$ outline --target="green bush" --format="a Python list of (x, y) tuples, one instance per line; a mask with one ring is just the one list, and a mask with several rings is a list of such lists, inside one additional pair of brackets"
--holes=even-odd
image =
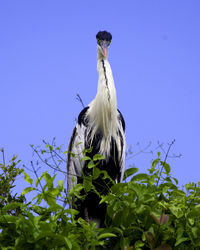
[[(171, 170), (165, 159), (163, 162), (159, 152), (157, 158), (153, 162), (148, 170), (148, 174), (142, 173), (138, 173), (138, 169), (131, 167), (125, 171), (125, 175), (124, 182), (112, 186), (107, 196), (101, 196), (101, 202), (107, 203), (106, 228), (96, 228), (94, 223), (89, 224), (82, 219), (75, 219), (78, 212), (74, 209), (70, 209), (68, 205), (73, 195), (80, 197), (82, 188), (89, 191), (93, 188), (92, 181), (100, 174), (95, 161), (102, 159), (99, 156), (94, 159), (88, 159), (93, 170), (92, 177), (88, 178), (81, 184), (76, 185), (67, 197), (63, 181), (59, 181), (55, 182), (56, 174), (52, 176), (46, 171), (41, 174), (35, 181), (26, 173), (18, 168), (19, 161), (14, 157), (8, 166), (1, 164), (0, 187), (1, 192), (0, 229), (0, 249), (99, 249), (200, 249), (200, 189), (199, 184), (192, 183), (186, 184), (183, 191), (178, 186), (178, 181), (170, 175)], [(22, 172), (29, 185), (22, 193), (19, 197), (11, 195), (11, 191), (14, 186), (13, 182)], [(39, 152), (42, 154), (57, 152), (60, 148), (54, 148), (47, 143), (45, 150)], [(32, 192), (36, 195), (31, 202), (27, 202), (25, 198), (26, 193)], [(53, 167), (59, 170), (59, 165)], [(107, 178), (106, 173), (103, 175)]]

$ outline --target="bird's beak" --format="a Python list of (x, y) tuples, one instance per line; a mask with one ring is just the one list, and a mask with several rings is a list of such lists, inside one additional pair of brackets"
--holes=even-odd
[(101, 45), (101, 49), (102, 53), (105, 58), (108, 56), (108, 42), (107, 41), (103, 41), (103, 43)]

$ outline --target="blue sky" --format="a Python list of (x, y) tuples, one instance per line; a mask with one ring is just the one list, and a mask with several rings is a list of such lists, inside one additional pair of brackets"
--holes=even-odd
[[(171, 152), (177, 154), (181, 153), (183, 157), (169, 159), (173, 175), (178, 178), (181, 184), (191, 181), (199, 182), (200, 170), (199, 160), (200, 128), (200, 34), (199, 30), (200, 20), (200, 1), (171, 0), (163, 1), (154, 0), (144, 1), (66, 1), (62, 0), (58, 1), (20, 1), (0, 1), (0, 114), (1, 118), (0, 129), (0, 147), (4, 147), (7, 161), (14, 154), (18, 154), (23, 163), (27, 164), (31, 160), (32, 154), (29, 144), (40, 145), (42, 139), (51, 140), (55, 135), (58, 143), (67, 145), (75, 124), (75, 120), (82, 108), (80, 103), (75, 100), (78, 92), (86, 105), (95, 97), (98, 77), (96, 69), (96, 42), (95, 35), (100, 30), (107, 30), (112, 33), (113, 39), (110, 47), (109, 58), (113, 73), (117, 92), (118, 106), (124, 116), (126, 123), (126, 130), (127, 144), (132, 145), (134, 154), (138, 151), (137, 143), (144, 147), (151, 141), (151, 148), (155, 148), (158, 140), (166, 145), (176, 138), (176, 142)], [(143, 172), (150, 166), (151, 154), (141, 154), (131, 159), (129, 163), (134, 164)]]

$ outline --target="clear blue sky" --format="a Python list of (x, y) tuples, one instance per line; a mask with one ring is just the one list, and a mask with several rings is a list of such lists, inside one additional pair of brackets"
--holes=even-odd
[[(144, 147), (152, 140), (152, 148), (156, 146), (158, 140), (166, 144), (176, 138), (172, 153), (184, 155), (179, 159), (170, 159), (173, 175), (179, 179), (181, 184), (191, 181), (199, 182), (200, 172), (199, 158), (200, 154), (200, 30), (200, 1), (171, 0), (161, 1), (156, 0), (140, 1), (93, 1), (51, 1), (23, 1), (0, 1), (0, 8), (0, 146), (5, 148), (7, 161), (14, 154), (18, 154), (23, 163), (28, 163), (31, 158), (31, 151), (28, 144), (40, 145), (42, 139), (48, 140), (56, 136), (58, 144), (68, 144), (76, 118), (81, 110), (81, 104), (74, 99), (78, 92), (86, 105), (96, 96), (98, 74), (96, 70), (96, 42), (95, 35), (100, 30), (107, 30), (112, 33), (113, 39), (110, 47), (109, 60), (112, 68), (117, 91), (118, 106), (125, 118), (127, 130), (126, 129), (127, 145), (133, 145), (133, 151), (138, 152), (137, 141)], [(151, 157), (141, 154), (130, 161), (144, 172), (150, 165)]]

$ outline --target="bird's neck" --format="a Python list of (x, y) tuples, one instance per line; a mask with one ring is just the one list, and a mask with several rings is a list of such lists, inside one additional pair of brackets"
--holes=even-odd
[(97, 70), (99, 75), (98, 84), (97, 94), (95, 100), (97, 99), (101, 104), (102, 105), (106, 105), (108, 109), (111, 109), (111, 112), (117, 109), (116, 92), (115, 88), (114, 81), (111, 68), (109, 63), (107, 59), (102, 59), (97, 60)]
[[(102, 132), (104, 139), (104, 143), (107, 145), (102, 145), (102, 148), (108, 148), (110, 147), (106, 144), (110, 144), (111, 137), (115, 137), (116, 132), (117, 128), (117, 108), (116, 93), (113, 76), (112, 75), (112, 71), (109, 63), (107, 59), (101, 58), (97, 60), (97, 70), (99, 74), (98, 85), (97, 93), (95, 98), (90, 105), (90, 120), (93, 125), (93, 130), (95, 134), (98, 130)], [(104, 154), (107, 152), (102, 152), (100, 153)]]

